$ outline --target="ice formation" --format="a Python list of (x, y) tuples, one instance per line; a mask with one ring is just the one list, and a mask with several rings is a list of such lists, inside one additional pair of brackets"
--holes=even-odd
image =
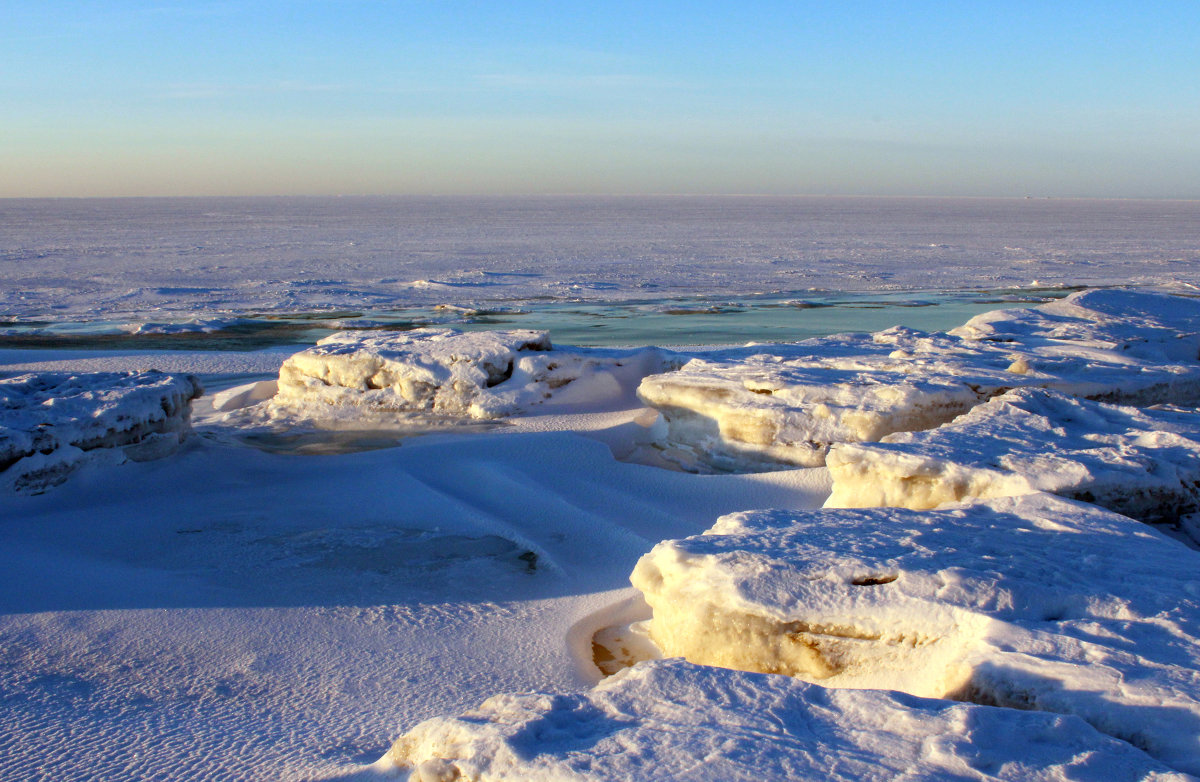
[(835, 483), (827, 507), (897, 506), (911, 508), (929, 508), (974, 497), (1000, 497), (1044, 491), (1090, 502), (1145, 521), (1178, 523), (1180, 517), (1200, 510), (1200, 411), (1181, 408), (1132, 408), (1073, 398), (1056, 392), (1037, 389), (1017, 389), (995, 398), (952, 422), (930, 431), (891, 434), (878, 443), (836, 444), (826, 459)]
[(203, 392), (196, 377), (171, 375), (153, 371), (113, 373), (30, 373), (0, 380), (0, 476), (12, 489), (36, 492), (59, 483), (85, 463), (95, 461), (142, 461), (162, 457), (174, 451), (190, 431), (190, 402)]
[(707, 534), (661, 543), (639, 561), (630, 578), (654, 611), (648, 631), (666, 656), (681, 655), (693, 662), (761, 672), (786, 673), (834, 687), (893, 689), (921, 696), (950, 698), (1080, 716), (1104, 733), (1126, 740), (1181, 771), (1200, 774), (1200, 585), (1193, 551), (1126, 517), (1045, 493), (932, 510), (885, 509), (748, 512), (724, 516)]
[(592, 392), (606, 388), (614, 395), (620, 394), (619, 384), (608, 374), (622, 363), (611, 356), (553, 350), (546, 332), (520, 330), (465, 333), (446, 328), (427, 328), (404, 332), (378, 331), (345, 331), (323, 338), (316, 346), (292, 356), (281, 366), (275, 403), (278, 407), (319, 404), (365, 408), (381, 411), (421, 411), (483, 419), (499, 418), (543, 402), (578, 380)]
[(1102, 735), (1076, 718), (916, 698), (895, 692), (832, 690), (790, 678), (705, 667), (673, 659), (643, 663), (609, 678), (590, 692), (570, 695), (532, 694), (495, 696), (462, 717), (429, 719), (398, 740), (374, 770), (418, 782), (517, 780), (537, 782), (568, 780), (810, 780), (822, 782), (904, 777), (931, 780), (1185, 780), (1130, 745)]
[(994, 396), (1015, 387), (1043, 387), (1086, 398), (1141, 405), (1200, 399), (1200, 300), (1120, 289), (1076, 292), (1063, 300), (1031, 309), (998, 310), (943, 335), (896, 327), (872, 335), (850, 334), (810, 340), (793, 346), (772, 346), (747, 357), (743, 351), (696, 358), (678, 370), (645, 378), (638, 395), (668, 418), (668, 445), (702, 455), (719, 467), (753, 467), (777, 462), (819, 467), (832, 443), (875, 441), (895, 432), (929, 429), (949, 421)]

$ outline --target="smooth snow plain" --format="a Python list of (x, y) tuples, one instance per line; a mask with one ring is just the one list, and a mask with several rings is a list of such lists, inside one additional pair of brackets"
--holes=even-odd
[[(1109, 495), (1149, 490), (1142, 463), (1188, 475), (1188, 416), (1195, 413), (1194, 298), (1109, 289), (972, 321), (948, 334), (901, 329), (793, 344), (683, 349), (562, 347), (540, 332), (341, 332), (323, 344), (247, 351), (109, 349), (0, 349), (2, 374), (160, 371), (197, 376), (210, 392), (191, 402), (190, 436), (144, 461), (90, 459), (54, 487), (11, 487), (0, 496), (1, 778), (506, 779), (722, 778), (1183, 779), (1195, 772), (1197, 551), (1143, 523), (1033, 490), (931, 509), (826, 510), (837, 472), (815, 464), (889, 434), (880, 417), (941, 433), (1022, 393), (1064, 438), (1059, 455), (1118, 476)], [(764, 293), (800, 287), (778, 283), (859, 280), (863, 289), (981, 286), (1137, 281), (1185, 295), (1196, 290), (1192, 207), (1142, 204), (778, 201), (756, 208), (719, 199), (623, 202), (582, 201), (565, 210), (543, 201), (419, 203), (403, 233), (387, 222), (398, 202), (363, 200), (349, 222), (340, 203), (206, 200), (145, 202), (154, 230), (121, 219), (131, 205), (9, 203), (4, 223), (4, 310), (23, 330), (35, 317), (122, 324), (126, 335), (214, 330), (258, 313), (442, 303), (469, 308), (536, 296), (636, 298), (684, 290)], [(679, 424), (684, 404), (653, 399), (649, 384), (715, 367), (751, 400), (743, 427)], [(602, 680), (594, 638), (653, 638), (623, 662), (675, 653), (696, 660), (648, 660)], [(801, 678), (707, 667), (705, 661), (764, 672), (784, 636), (807, 653)], [(777, 437), (823, 404), (836, 425), (810, 439)], [(695, 570), (686, 601), (668, 601), (660, 574)], [(843, 375), (848, 399), (815, 398), (819, 371)], [(164, 240), (171, 257), (197, 260), (191, 280), (163, 272)], [(1164, 220), (1178, 229), (1132, 243), (1129, 226)], [(430, 269), (395, 276), (391, 246)], [(773, 427), (776, 440), (751, 444), (727, 434)], [(1063, 422), (1047, 412), (1075, 404), (1089, 413)], [(480, 220), (455, 236), (455, 214), (473, 212)], [(985, 469), (1021, 472), (991, 452)], [(728, 657), (730, 637), (750, 660)]]

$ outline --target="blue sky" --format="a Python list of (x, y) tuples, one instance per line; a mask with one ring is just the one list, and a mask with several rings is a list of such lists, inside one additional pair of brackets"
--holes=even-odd
[(501, 3), (269, 0), (254, 2), (0, 2), (0, 196), (388, 193), (793, 193), (1200, 198), (1200, 7), (1193, 2), (1063, 3), (864, 2), (816, 3)]

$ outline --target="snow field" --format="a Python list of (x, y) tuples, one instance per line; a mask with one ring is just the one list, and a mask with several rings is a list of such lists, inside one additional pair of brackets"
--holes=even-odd
[(817, 507), (829, 490), (822, 471), (700, 477), (615, 461), (605, 440), (621, 441), (614, 423), (583, 436), (563, 430), (427, 436), (396, 447), (327, 457), (272, 453), (211, 437), (207, 424), (172, 458), (111, 470), (86, 468), (45, 495), (0, 495), (0, 565), (8, 585), (0, 594), (0, 691), (7, 699), (0, 734), (0, 779), (56, 778), (213, 779), (304, 779), (345, 773), (382, 756), (396, 736), (427, 717), (463, 711), (499, 691), (576, 690), (594, 682), (589, 639), (607, 620), (604, 608), (631, 596), (626, 574), (655, 541), (705, 528), (712, 513), (762, 506)]
[[(1174, 778), (1137, 749), (1179, 770), (1200, 774), (1199, 591), (1190, 552), (1117, 514), (1033, 491), (1052, 490), (1155, 520), (1192, 508), (1197, 445), (1193, 410), (1123, 408), (1079, 398), (1150, 404), (1200, 397), (1196, 301), (1139, 292), (1091, 291), (1030, 311), (1001, 311), (940, 336), (901, 328), (778, 346), (703, 351), (685, 366), (682, 354), (653, 350), (554, 350), (543, 332), (343, 332), (283, 361), (277, 382), (257, 377), (199, 403), (199, 437), (173, 459), (125, 469), (141, 492), (111, 486), (103, 469), (87, 470), (46, 496), (1, 496), (0, 558), (22, 587), (4, 594), (9, 657), (0, 686), (24, 699), (0, 737), (3, 777), (39, 768), (69, 778), (122, 734), (123, 749), (103, 761), (103, 773), (163, 777), (172, 757), (188, 756), (191, 779), (258, 775), (268, 762), (282, 779), (348, 771), (418, 718), (457, 712), (499, 690), (573, 690), (596, 680), (596, 645), (615, 651), (612, 669), (644, 657), (642, 628), (662, 651), (701, 665), (785, 674), (847, 691), (673, 661), (644, 663), (581, 695), (498, 696), (462, 719), (433, 719), (400, 738), (374, 772), (428, 779), (696, 778), (698, 764), (709, 778), (856, 778), (914, 768), (925, 778)], [(327, 457), (261, 453), (238, 440), (257, 426), (374, 429), (414, 412), (455, 422), (507, 420), (492, 434), (430, 436), (382, 451)], [(845, 476), (838, 504), (878, 491), (887, 504), (917, 504), (917, 497), (1021, 494), (936, 510), (813, 510), (853, 453), (872, 453), (881, 475)], [(650, 469), (624, 460), (735, 470), (825, 462), (831, 470), (785, 470), (747, 475), (696, 475)], [(204, 681), (202, 720), (156, 748), (164, 724), (184, 723), (195, 693), (187, 681)], [(628, 572), (654, 615), (644, 626), (630, 590), (619, 590)], [(281, 671), (305, 681), (321, 672), (314, 692), (289, 696)], [(253, 737), (253, 762), (225, 749), (226, 735)], [(920, 700), (918, 695), (1032, 709), (1049, 715)], [(903, 469), (914, 458), (944, 464), (938, 477)], [(206, 637), (208, 652), (183, 660), (177, 644)], [(234, 677), (220, 650), (231, 643), (243, 651)], [(336, 628), (339, 639), (310, 646), (301, 636)], [(251, 699), (253, 716), (231, 711), (229, 699)], [(328, 731), (356, 738), (343, 748), (329, 746)], [(298, 735), (296, 725), (324, 725), (315, 736)], [(662, 415), (638, 409), (633, 388)], [(105, 644), (85, 641), (102, 624)], [(39, 747), (65, 747), (52, 762)], [(61, 726), (74, 722), (69, 753)], [(75, 418), (104, 407), (89, 400)], [(277, 628), (297, 623), (285, 644)], [(175, 622), (160, 640), (152, 627)]]

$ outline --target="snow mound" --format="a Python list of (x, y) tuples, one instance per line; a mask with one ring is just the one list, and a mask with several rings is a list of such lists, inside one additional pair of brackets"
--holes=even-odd
[(1087, 349), (1124, 354), (1138, 359), (1165, 364), (1193, 363), (1200, 359), (1200, 299), (1131, 289), (1100, 289), (1080, 291), (1062, 299), (1034, 307), (992, 311), (975, 317), (949, 334), (967, 339), (1006, 343), (1016, 342), (1035, 349), (1041, 348), (1048, 357), (1057, 354), (1065, 357)]
[[(318, 404), (362, 407), (380, 411), (420, 411), (482, 419), (498, 418), (518, 412), (557, 396), (595, 403), (596, 397), (620, 395), (621, 385), (610, 373), (622, 364), (613, 356), (554, 350), (545, 332), (519, 330), (464, 333), (446, 328), (425, 328), (406, 332), (346, 331), (324, 338), (314, 347), (292, 356), (281, 366), (275, 403), (279, 407)], [(559, 390), (570, 384), (577, 384), (570, 395)], [(588, 392), (577, 391), (587, 385)]]
[(630, 578), (653, 610), (648, 632), (666, 656), (683, 656), (695, 663), (792, 675), (834, 687), (883, 689), (1080, 716), (1102, 732), (1127, 741), (1184, 772), (1200, 774), (1200, 584), (1194, 552), (1126, 517), (1044, 493), (929, 511), (888, 508), (810, 511), (757, 511), (724, 516), (704, 535), (660, 543), (639, 561)]
[(118, 463), (128, 460), (141, 461), (162, 457), (174, 451), (190, 431), (190, 402), (203, 392), (199, 382), (193, 375), (172, 375), (151, 371), (108, 373), (30, 373), (0, 380), (0, 476), (13, 490), (35, 492), (57, 485), (85, 463), (99, 461)]
[(374, 769), (402, 773), (410, 782), (516, 780), (531, 782), (570, 780), (803, 780), (838, 781), (902, 777), (936, 780), (1184, 780), (1130, 745), (1102, 735), (1076, 718), (916, 698), (893, 692), (832, 690), (789, 678), (698, 666), (674, 659), (643, 663), (607, 679), (589, 693), (501, 695), (489, 699), (476, 710), (457, 718), (437, 718), (423, 722), (398, 740)]
[(1200, 300), (1154, 293), (1108, 290), (1080, 292), (1034, 309), (1001, 310), (978, 317), (947, 334), (933, 334), (899, 327), (876, 333), (840, 335), (784, 346), (771, 346), (752, 356), (714, 354), (694, 359), (677, 371), (647, 377), (638, 389), (639, 396), (668, 419), (666, 447), (685, 450), (721, 469), (758, 469), (782, 463), (819, 467), (832, 443), (876, 441), (892, 433), (933, 428), (1014, 387), (1044, 387), (1085, 398), (1139, 405), (1193, 401), (1200, 397)]
[(1044, 491), (1097, 504), (1144, 521), (1178, 523), (1180, 516), (1200, 511), (1200, 411), (1176, 408), (1139, 409), (1077, 399), (1041, 389), (1019, 389), (995, 398), (946, 425), (929, 431), (888, 435), (879, 443), (834, 445), (826, 459), (835, 485), (826, 507), (897, 506), (911, 508), (929, 508), (974, 497), (1000, 497)]

